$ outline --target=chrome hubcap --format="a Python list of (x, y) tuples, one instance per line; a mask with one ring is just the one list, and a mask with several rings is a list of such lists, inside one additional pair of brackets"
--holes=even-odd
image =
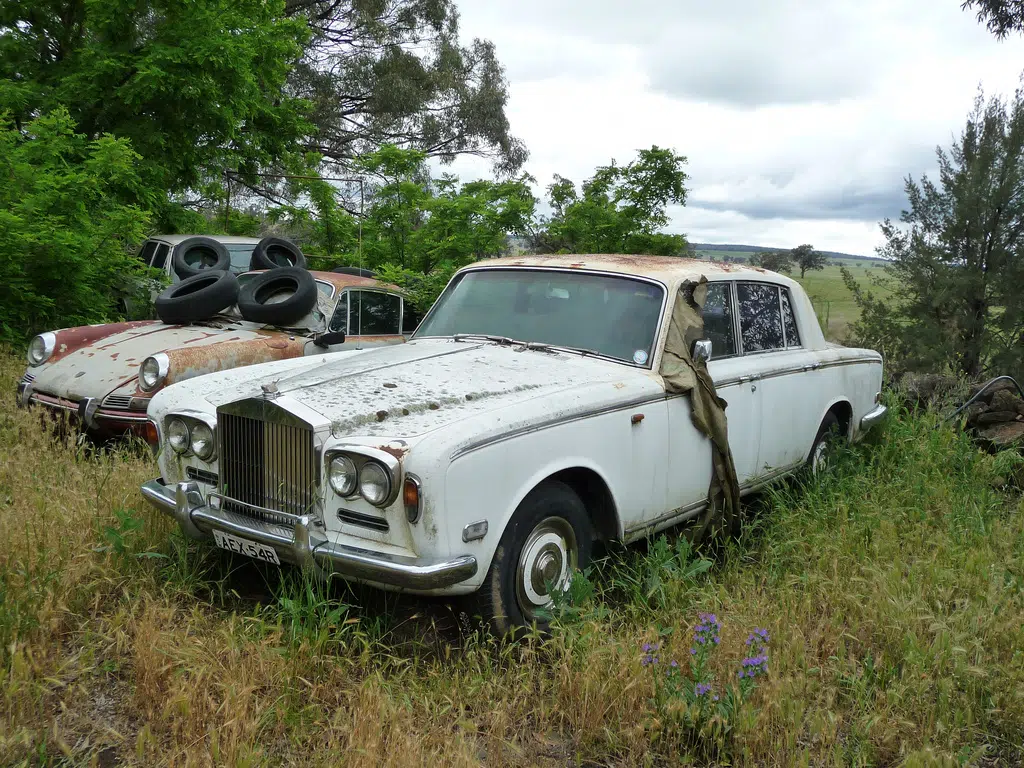
[(568, 586), (577, 564), (578, 556), (576, 538), (571, 525), (560, 517), (551, 517), (542, 521), (533, 529), (521, 552), (517, 568), (516, 587), (517, 602), (525, 618), (534, 619), (538, 610), (552, 604), (551, 592), (564, 591)]
[(829, 457), (829, 447), (827, 441), (823, 440), (816, 446), (812, 460), (812, 473), (817, 474), (827, 468)]

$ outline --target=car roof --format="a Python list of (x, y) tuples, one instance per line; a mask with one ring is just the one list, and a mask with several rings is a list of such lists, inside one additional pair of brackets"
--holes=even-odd
[(680, 257), (624, 254), (555, 254), (551, 255), (528, 255), (481, 260), (462, 269), (467, 270), (494, 267), (528, 267), (591, 270), (652, 278), (671, 286), (687, 279), (697, 280), (703, 275), (710, 281), (723, 280), (768, 280), (789, 285), (793, 282), (785, 276), (768, 270), (743, 264), (724, 263)]
[(172, 245), (176, 245), (189, 238), (202, 236), (210, 238), (226, 245), (231, 244), (256, 245), (262, 238), (221, 235), (170, 234), (154, 234), (149, 237), (150, 240), (158, 240)]
[[(403, 292), (399, 287), (375, 279), (331, 272), (309, 270), (310, 274), (317, 280), (332, 284), (337, 291), (347, 288), (355, 287), (384, 289), (399, 293)], [(261, 274), (261, 271), (242, 273), (245, 274)]]

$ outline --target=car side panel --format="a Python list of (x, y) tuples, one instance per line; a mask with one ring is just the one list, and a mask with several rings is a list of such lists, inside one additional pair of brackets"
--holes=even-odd
[[(444, 496), (444, 518), (436, 520), (440, 536), (462, 547), (458, 552), (477, 556), (481, 568), (471, 585), (481, 584), (506, 525), (525, 496), (545, 479), (567, 468), (587, 468), (601, 477), (609, 489), (618, 516), (618, 534), (664, 515), (666, 511), (665, 493), (668, 462), (665, 447), (668, 425), (665, 399), (658, 399), (639, 405), (572, 421), (501, 441), (456, 458), (447, 469)], [(487, 519), (489, 531), (482, 540), (462, 544), (462, 529), (469, 523)], [(644, 419), (633, 425), (633, 416), (642, 412)]]

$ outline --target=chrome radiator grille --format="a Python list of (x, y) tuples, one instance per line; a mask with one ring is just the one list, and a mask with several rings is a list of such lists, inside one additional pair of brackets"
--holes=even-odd
[(288, 523), (288, 518), (273, 513), (292, 515), (316, 514), (318, 497), (316, 454), (311, 426), (271, 403), (258, 400), (230, 404), (218, 409), (219, 470), (221, 488), (227, 508), (234, 512), (274, 523)]

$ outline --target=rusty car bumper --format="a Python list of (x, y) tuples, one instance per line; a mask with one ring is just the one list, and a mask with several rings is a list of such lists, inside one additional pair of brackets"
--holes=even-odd
[(142, 495), (156, 508), (174, 517), (186, 535), (199, 539), (210, 539), (214, 530), (236, 535), (274, 548), (281, 559), (303, 567), (311, 566), (349, 578), (408, 590), (425, 591), (449, 587), (472, 577), (477, 571), (477, 560), (470, 554), (447, 559), (433, 559), (398, 556), (330, 542), (315, 518), (303, 515), (288, 524), (269, 523), (230, 511), (209, 507), (196, 482), (165, 484), (160, 480), (146, 482), (141, 488)]
[(30, 383), (23, 381), (17, 387), (17, 402), (21, 407), (41, 406), (52, 414), (65, 416), (75, 423), (99, 435), (114, 436), (130, 432), (144, 436), (147, 425), (147, 417), (144, 411), (133, 411), (102, 408), (100, 398), (88, 398), (76, 401), (33, 391)]

